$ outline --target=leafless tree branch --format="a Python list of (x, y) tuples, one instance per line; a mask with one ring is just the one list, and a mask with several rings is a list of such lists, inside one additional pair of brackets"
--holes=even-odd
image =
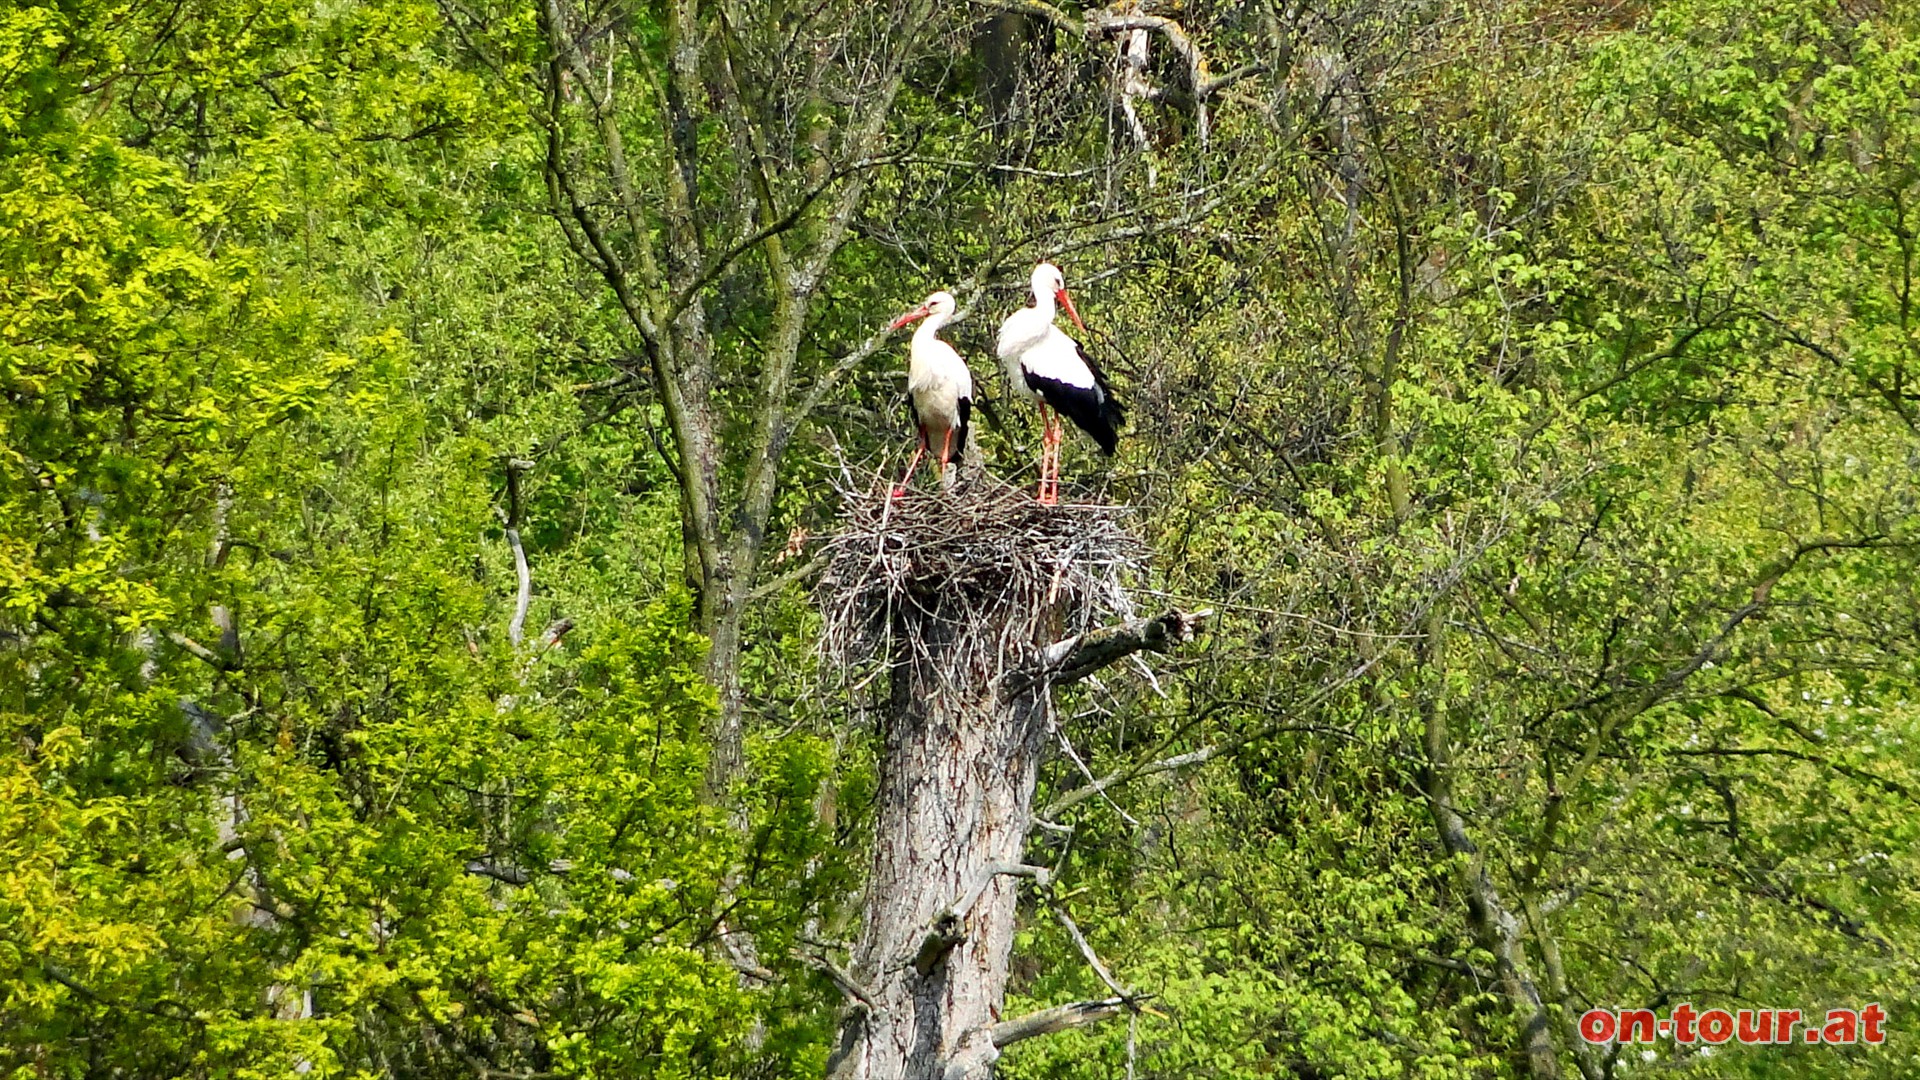
[(1059, 686), (1076, 682), (1135, 653), (1143, 651), (1164, 652), (1190, 639), (1213, 611), (1203, 610), (1189, 613), (1173, 611), (1151, 619), (1137, 619), (1056, 642), (1045, 649), (1034, 667), (1010, 673), (1003, 682), (1002, 693), (1009, 695), (1021, 694), (1043, 680)]
[(1129, 1011), (1128, 998), (1114, 997), (1105, 999), (1076, 1002), (1041, 1010), (997, 1024), (991, 1030), (992, 1043), (998, 1049), (1028, 1039), (1074, 1029), (1102, 1021)]

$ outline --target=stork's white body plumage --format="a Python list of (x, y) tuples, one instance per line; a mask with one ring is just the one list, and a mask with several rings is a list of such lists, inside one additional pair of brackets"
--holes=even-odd
[[(954, 348), (935, 335), (951, 318), (950, 311), (947, 315), (931, 314), (917, 329), (911, 342), (908, 389), (916, 417), (931, 445), (942, 441), (949, 432), (965, 431), (969, 424), (973, 387), (970, 370)], [(951, 449), (956, 453), (963, 448), (956, 446)]]
[(1029, 382), (1028, 375), (1085, 390), (1096, 389), (1099, 384), (1093, 371), (1083, 358), (1078, 342), (1054, 325), (1057, 308), (1054, 299), (1048, 295), (1042, 304), (1021, 308), (1003, 322), (997, 341), (997, 350), (1004, 370), (1017, 395), (1029, 400), (1037, 400), (1042, 396)]
[(970, 370), (954, 348), (936, 335), (954, 318), (955, 299), (943, 291), (932, 294), (922, 305), (894, 322), (896, 328), (918, 319), (923, 320), (913, 336), (909, 347), (908, 400), (913, 411), (920, 440), (905, 478), (894, 492), (902, 495), (922, 454), (931, 451), (944, 481), (947, 477), (946, 466), (963, 451), (970, 428), (973, 388)]
[(1044, 304), (1022, 307), (1004, 320), (997, 335), (996, 350), (1014, 396), (1031, 401), (1038, 401), (1038, 394), (1027, 384), (1023, 360), (1028, 352), (1035, 350), (1052, 335), (1060, 334), (1053, 321), (1056, 313), (1055, 303), (1049, 295)]
[(1054, 325), (1058, 307), (1063, 305), (1077, 326), (1084, 328), (1065, 289), (1062, 273), (1049, 262), (1037, 265), (1031, 279), (1033, 304), (1016, 311), (1002, 323), (995, 347), (1015, 395), (1037, 402), (1043, 421), (1039, 500), (1051, 504), (1058, 500), (1058, 460), (1061, 431), (1056, 413), (1066, 416), (1094, 439), (1104, 454), (1113, 454), (1124, 414), (1101, 374), (1078, 342)]

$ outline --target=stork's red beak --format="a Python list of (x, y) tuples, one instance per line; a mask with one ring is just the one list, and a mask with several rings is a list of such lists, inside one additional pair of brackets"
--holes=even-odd
[(889, 329), (898, 329), (925, 317), (930, 314), (930, 310), (927, 306), (923, 305), (902, 315), (889, 324)]
[(1062, 287), (1056, 291), (1056, 300), (1064, 308), (1071, 319), (1083, 334), (1088, 332), (1081, 318), (1078, 314), (1066, 289)]

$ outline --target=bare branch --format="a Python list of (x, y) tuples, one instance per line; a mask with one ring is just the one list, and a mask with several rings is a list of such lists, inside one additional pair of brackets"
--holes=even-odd
[(565, 12), (558, 0), (548, 0), (543, 12), (548, 31), (547, 35), (559, 58), (575, 76), (577, 88), (587, 99), (600, 134), (607, 162), (609, 178), (634, 238), (633, 246), (650, 280), (654, 280), (648, 241), (648, 222), (631, 180), (621, 134), (612, 101), (603, 101), (595, 89), (596, 80), (579, 48), (579, 42), (568, 29)]
[(900, 164), (921, 165), (943, 168), (958, 169), (974, 172), (984, 171), (1057, 180), (1075, 180), (1098, 174), (1101, 170), (1098, 166), (1067, 171), (1043, 169), (1026, 166), (950, 158), (943, 158), (914, 155), (892, 159)]
[(911, 962), (916, 971), (924, 978), (928, 976), (953, 948), (968, 939), (963, 927), (967, 915), (995, 878), (1005, 875), (1032, 878), (1043, 888), (1050, 884), (1051, 872), (1045, 867), (1023, 864), (996, 863), (985, 867), (968, 890), (951, 906), (934, 917)]
[(847, 998), (869, 1011), (876, 1009), (872, 993), (824, 955), (809, 953), (796, 949), (791, 954), (795, 959), (826, 974)]
[(36, 957), (45, 975), (71, 992), (97, 1005), (122, 1010), (138, 1012), (204, 1027), (207, 1022), (203, 1017), (179, 1002), (164, 998), (149, 1004), (143, 1003), (123, 1002), (91, 989), (53, 961), (44, 957)]
[[(520, 886), (527, 884), (533, 880), (533, 873), (524, 867), (485, 859), (475, 859), (466, 863), (464, 868), (467, 873), (490, 878), (509, 885)], [(557, 858), (549, 861), (546, 868), (548, 873), (558, 876), (568, 875), (574, 870), (575, 864), (571, 859)], [(634, 876), (630, 871), (616, 867), (608, 869), (607, 873), (614, 881), (624, 884), (633, 880)]]
[(1133, 1007), (1139, 997), (1119, 984), (1094, 951), (1078, 927), (1059, 904), (1048, 903), (1049, 910), (1069, 933), (1076, 946), (1100, 979), (1127, 1007)]
[(1022, 693), (1043, 680), (1057, 686), (1081, 680), (1139, 651), (1164, 652), (1190, 639), (1204, 620), (1212, 615), (1211, 609), (1188, 613), (1175, 611), (1150, 619), (1137, 619), (1093, 631), (1057, 642), (1043, 650), (1038, 667), (1010, 673), (1003, 684), (1003, 693), (1011, 695)]
[(464, 868), (467, 873), (492, 879), (513, 886), (524, 886), (532, 880), (531, 874), (522, 868), (508, 864), (502, 864), (484, 860), (471, 860), (466, 863)]
[(1101, 795), (1111, 788), (1142, 777), (1202, 764), (1233, 748), (1236, 744), (1217, 744), (1187, 753), (1147, 763), (1112, 773), (1060, 797), (1038, 811), (1038, 816), (1050, 819), (1085, 800)]
[(517, 647), (522, 643), (525, 621), (530, 607), (531, 585), (530, 570), (518, 530), (513, 528), (506, 528), (505, 536), (514, 557), (517, 585), (517, 593), (515, 611), (509, 623), (508, 634), (511, 644)]
[(168, 629), (166, 635), (174, 644), (206, 663), (223, 672), (239, 671), (240, 663), (232, 658), (222, 656), (195, 640), (175, 630)]
[[(1768, 609), (1773, 589), (1808, 556), (1844, 551), (1912, 547), (1913, 543), (1876, 535), (1860, 537), (1823, 537), (1800, 543), (1793, 550), (1763, 567), (1751, 580), (1748, 602), (1728, 614), (1713, 636), (1688, 658), (1645, 687), (1637, 697), (1606, 712), (1595, 726), (1581, 757), (1570, 766), (1555, 792), (1549, 794), (1534, 848), (1534, 862), (1539, 863), (1555, 840), (1566, 809), (1566, 793), (1575, 790), (1622, 726), (1662, 703), (1706, 665), (1719, 660), (1733, 635), (1745, 622)], [(1565, 707), (1565, 712), (1599, 703), (1589, 698)]]
[[(713, 282), (743, 255), (757, 246), (793, 230), (799, 226), (807, 210), (839, 181), (857, 172), (882, 166), (915, 160), (901, 157), (873, 157), (860, 159), (836, 168), (823, 180), (809, 189), (795, 204), (708, 261), (699, 275), (675, 293), (665, 321), (672, 322), (696, 300), (700, 291)], [(771, 216), (775, 211), (770, 204), (765, 212)], [(772, 200), (770, 188), (764, 197)]]
[(1794, 329), (1787, 321), (1767, 311), (1758, 311), (1759, 317), (1776, 327), (1786, 341), (1825, 360), (1839, 370), (1863, 381), (1883, 398), (1898, 418), (1911, 430), (1920, 431), (1920, 420), (1916, 420), (1909, 403), (1911, 396), (1902, 394), (1896, 386), (1890, 386), (1876, 377), (1862, 365), (1857, 364)]
[[(1126, 13), (1090, 12), (1083, 22), (1059, 7), (1037, 0), (971, 0), (978, 6), (1042, 19), (1071, 35), (1089, 40), (1105, 35), (1153, 33), (1163, 38), (1184, 64), (1201, 142), (1204, 146), (1210, 130), (1205, 101), (1222, 90), (1272, 70), (1270, 64), (1262, 62), (1246, 63), (1219, 77), (1207, 77), (1205, 55), (1176, 19), (1134, 11)], [(1123, 105), (1139, 136), (1138, 119), (1132, 115), (1132, 98), (1141, 97), (1162, 101), (1170, 96), (1164, 89), (1150, 88), (1143, 74), (1147, 65), (1144, 41), (1131, 41), (1124, 46), (1135, 77), (1131, 87), (1122, 87)]]
[(1811, 754), (1782, 747), (1726, 747), (1722, 748), (1674, 748), (1661, 751), (1665, 755), (1684, 757), (1741, 757), (1778, 756), (1822, 767), (1848, 777), (1880, 788), (1890, 794), (1909, 799), (1913, 798), (1913, 791), (1899, 782), (1879, 776), (1868, 770), (1845, 764), (1820, 755)]
[(1244, 80), (1268, 73), (1272, 66), (1264, 62), (1255, 62), (1242, 65), (1219, 76), (1208, 79), (1194, 89), (1196, 96), (1202, 99), (1208, 98)]
[(831, 560), (832, 554), (830, 550), (823, 550), (804, 563), (767, 580), (755, 588), (748, 596), (749, 602), (756, 602), (779, 592), (787, 586), (804, 580), (824, 570)]
[(962, 896), (950, 910), (956, 918), (964, 919), (967, 914), (995, 877), (1006, 875), (1031, 878), (1043, 889), (1050, 884), (1051, 871), (1046, 867), (1023, 864), (993, 864), (984, 869), (968, 892)]
[(991, 1031), (992, 1044), (998, 1049), (1026, 1039), (1052, 1034), (1085, 1026), (1114, 1017), (1128, 1010), (1128, 1000), (1115, 997), (1106, 999), (1076, 1002), (1041, 1010), (994, 1025)]
[[(1087, 30), (1089, 35), (1151, 30), (1164, 38), (1186, 66), (1189, 85), (1194, 95), (1194, 108), (1201, 145), (1206, 145), (1209, 134), (1209, 124), (1202, 91), (1206, 84), (1204, 57), (1177, 21), (1166, 17), (1140, 14), (1118, 16), (1099, 14), (1088, 17)], [(1142, 44), (1139, 49), (1143, 62), (1145, 50)], [(1149, 96), (1164, 97), (1164, 92)]]
[(199, 775), (204, 775), (208, 770), (231, 766), (231, 757), (219, 742), (231, 723), (190, 698), (183, 697), (177, 703), (188, 724), (187, 738), (175, 751)]
[[(226, 565), (232, 548), (229, 520), (234, 499), (231, 482), (224, 477), (216, 480), (214, 485), (213, 530), (206, 564), (214, 571), (222, 570)], [(238, 626), (233, 610), (225, 604), (216, 601), (209, 604), (209, 619), (220, 634), (217, 647), (219, 652), (237, 665), (243, 659)]]

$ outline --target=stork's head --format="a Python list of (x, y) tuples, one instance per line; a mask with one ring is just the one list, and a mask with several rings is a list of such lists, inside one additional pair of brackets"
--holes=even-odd
[(930, 316), (938, 316), (943, 322), (953, 314), (956, 308), (956, 301), (952, 293), (942, 290), (931, 294), (917, 307), (899, 317), (890, 324), (890, 329), (896, 329)]
[(1060, 269), (1050, 262), (1041, 262), (1034, 269), (1031, 281), (1032, 289), (1037, 301), (1050, 295), (1059, 306), (1063, 307), (1076, 326), (1085, 334), (1086, 328), (1078, 314), (1064, 284), (1064, 277)]

